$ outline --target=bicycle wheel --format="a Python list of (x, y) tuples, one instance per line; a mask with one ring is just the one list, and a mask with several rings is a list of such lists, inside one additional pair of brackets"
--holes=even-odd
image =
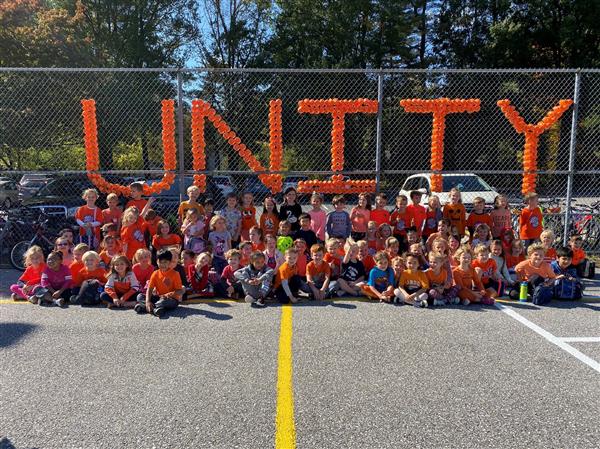
[(29, 248), (32, 242), (24, 240), (14, 245), (10, 253), (10, 261), (12, 266), (16, 269), (21, 271), (25, 271), (24, 255)]
[(598, 218), (593, 218), (588, 222), (580, 232), (583, 240), (584, 246), (588, 251), (598, 249), (600, 246), (600, 224)]

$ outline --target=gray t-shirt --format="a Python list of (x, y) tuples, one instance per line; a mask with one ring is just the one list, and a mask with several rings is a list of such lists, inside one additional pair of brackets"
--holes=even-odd
[(209, 235), (208, 240), (212, 243), (213, 247), (213, 255), (219, 257), (224, 258), (225, 253), (230, 249), (231, 249), (230, 244), (232, 236), (230, 232), (228, 231), (219, 232), (215, 231), (211, 231)]

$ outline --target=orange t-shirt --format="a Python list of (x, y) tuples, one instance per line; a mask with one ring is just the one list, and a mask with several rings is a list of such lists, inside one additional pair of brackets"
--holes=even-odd
[(306, 254), (298, 254), (298, 257), (296, 265), (297, 265), (298, 275), (304, 277), (306, 276), (306, 272), (307, 264), (308, 263)]
[(264, 212), (260, 217), (260, 227), (263, 232), (263, 236), (269, 235), (276, 235), (278, 228), (279, 224), (279, 220), (278, 216), (274, 213), (268, 213)]
[(77, 275), (74, 279), (74, 284), (80, 287), (85, 280), (93, 279), (97, 279), (101, 284), (105, 284), (107, 280), (106, 277), (106, 273), (104, 269), (99, 267), (91, 271), (90, 271), (84, 266), (77, 274)]
[(497, 265), (495, 261), (490, 257), (485, 263), (480, 262), (478, 259), (474, 259), (471, 264), (473, 268), (479, 268), (483, 271), (481, 277), (482, 282), (487, 282), (497, 270)]
[(410, 226), (415, 226), (420, 236), (424, 226), (423, 226), (427, 218), (427, 210), (424, 206), (420, 205), (411, 204), (407, 206), (406, 210), (410, 217), (408, 222)]
[(363, 264), (365, 269), (366, 276), (368, 279), (368, 275), (372, 268), (375, 267), (375, 262), (372, 256), (371, 255), (367, 255), (361, 260)]
[(37, 268), (31, 265), (26, 268), (24, 272), (19, 279), (19, 280), (23, 282), (27, 285), (35, 285), (40, 284), (41, 280), (42, 273), (46, 267), (46, 263), (40, 263)]
[(109, 208), (102, 210), (102, 214), (103, 220), (102, 220), (104, 224), (111, 223), (116, 224), (114, 225), (120, 226), (121, 219), (123, 211), (122, 212), (121, 208), (117, 207), (116, 209), (111, 211)]
[(146, 223), (146, 228), (150, 236), (154, 236), (158, 234), (158, 224), (162, 219), (162, 217), (158, 216), (151, 220), (145, 220), (144, 218), (145, 225)]
[(82, 270), (84, 266), (83, 262), (74, 261), (74, 262), (70, 264), (69, 268), (71, 272), (72, 280), (74, 281), (78, 275), (81, 270)]
[(406, 269), (402, 272), (398, 286), (410, 292), (419, 290), (420, 289), (427, 289), (429, 286), (429, 281), (425, 273), (420, 271), (414, 271)]
[(466, 211), (465, 206), (461, 203), (456, 204), (446, 204), (443, 209), (443, 217), (450, 220), (452, 225), (456, 227), (459, 234), (462, 236), (465, 234), (466, 220)]
[(335, 256), (328, 252), (326, 252), (323, 259), (328, 265), (332, 263), (337, 266), (335, 267), (341, 268), (342, 257), (338, 256)]
[(378, 227), (382, 224), (385, 223), (390, 223), (390, 212), (385, 209), (373, 209), (370, 213), (370, 220), (376, 222)]
[(320, 283), (324, 282), (326, 277), (331, 277), (331, 269), (328, 263), (324, 261), (318, 266), (316, 265), (314, 261), (310, 261), (306, 267), (307, 279), (309, 275), (314, 283)]
[(408, 211), (401, 212), (396, 210), (390, 215), (389, 222), (392, 227), (394, 236), (406, 236), (406, 228), (410, 227), (412, 218)]
[(281, 284), (282, 280), (289, 280), (293, 276), (298, 274), (297, 265), (291, 266), (285, 261), (277, 270), (276, 277), (275, 275), (274, 289), (278, 288)]
[[(169, 269), (164, 272), (160, 269), (153, 272), (150, 278), (148, 286), (148, 290), (155, 289), (157, 294), (160, 296), (182, 289), (182, 282), (180, 274), (172, 269)], [(174, 297), (179, 300), (181, 299), (181, 295), (175, 295)]]
[(99, 254), (99, 255), (104, 266), (107, 271), (109, 270), (110, 265), (112, 258), (120, 254), (119, 252), (115, 253), (116, 254), (111, 255), (105, 250)]
[(258, 225), (256, 218), (256, 208), (253, 206), (247, 207), (249, 208), (243, 207), (241, 209), (242, 216), (241, 229), (248, 231), (253, 227)]
[(126, 256), (131, 260), (138, 249), (146, 248), (145, 236), (146, 226), (146, 222), (142, 220), (138, 220), (137, 222), (131, 225), (123, 227), (120, 234), (123, 245), (126, 245)]
[(138, 200), (130, 199), (126, 204), (126, 209), (130, 207), (136, 207), (140, 213), (142, 212), (148, 201), (142, 198)]
[(506, 264), (509, 269), (513, 268), (521, 262), (525, 261), (525, 257), (523, 254), (516, 256), (514, 256), (510, 254), (506, 254), (505, 257)]
[(252, 252), (259, 251), (261, 252), (265, 250), (265, 244), (262, 242), (258, 242), (260, 243), (253, 243), (252, 246)]
[(453, 271), (453, 276), (455, 283), (459, 288), (464, 289), (473, 290), (474, 288), (479, 291), (484, 291), (484, 287), (482, 283), (480, 278), (471, 265), (468, 270), (464, 272), (458, 265)]
[(467, 219), (466, 224), (470, 231), (474, 232), (479, 224), (486, 224), (491, 229), (493, 224), (492, 219), (490, 215), (485, 213), (479, 214), (472, 212)]
[(544, 261), (550, 263), (556, 259), (556, 252), (555, 248), (551, 247), (546, 250), (544, 258)]
[(448, 278), (448, 274), (446, 270), (442, 268), (437, 276), (432, 270), (433, 269), (428, 269), (425, 273), (428, 280), (430, 286), (444, 286)]
[(541, 209), (538, 207), (532, 210), (527, 207), (521, 211), (519, 222), (520, 226), (520, 238), (524, 240), (535, 239), (539, 238), (543, 230), (543, 219)]
[(163, 247), (167, 247), (175, 245), (181, 245), (181, 237), (176, 234), (168, 234), (166, 238), (159, 235), (154, 235), (152, 241), (152, 245), (157, 251), (163, 248)]
[[(86, 205), (85, 205), (78, 208), (75, 214), (75, 218), (79, 221), (86, 223), (102, 223), (104, 219), (102, 209), (101, 211), (98, 207), (90, 208)], [(96, 226), (91, 228), (94, 235), (98, 241), (100, 238), (100, 226)], [(79, 231), (80, 236), (85, 236), (87, 232), (87, 228), (83, 226), (80, 226)]]
[(530, 276), (537, 275), (545, 279), (547, 278), (554, 279), (556, 275), (549, 264), (543, 261), (539, 267), (535, 267), (532, 265), (530, 260), (526, 260), (521, 262), (516, 266), (515, 271), (516, 271), (518, 280), (529, 280)]
[(572, 264), (574, 265), (578, 265), (586, 258), (586, 254), (584, 250), (583, 249), (571, 248), (573, 252)]

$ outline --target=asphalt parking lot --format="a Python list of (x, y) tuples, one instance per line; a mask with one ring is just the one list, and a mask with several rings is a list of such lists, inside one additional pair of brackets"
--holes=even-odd
[[(350, 300), (251, 309), (247, 304), (228, 302), (185, 304), (165, 319), (97, 308), (45, 308), (2, 300), (0, 307), (0, 442), (2, 448), (58, 448), (291, 447), (400, 448), (596, 448), (600, 439), (597, 417), (600, 395), (600, 299), (590, 298), (576, 303), (556, 303), (549, 307), (503, 302), (497, 307), (470, 306), (427, 310)], [(293, 376), (286, 394), (280, 365), (289, 363)], [(285, 333), (290, 336), (290, 359), (283, 358)], [(587, 291), (599, 297), (600, 281)]]

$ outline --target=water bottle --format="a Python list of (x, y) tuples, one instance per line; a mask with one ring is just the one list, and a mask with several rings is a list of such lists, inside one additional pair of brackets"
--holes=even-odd
[(520, 286), (519, 299), (520, 302), (525, 302), (527, 301), (528, 287), (528, 283), (526, 282), (521, 282)]

